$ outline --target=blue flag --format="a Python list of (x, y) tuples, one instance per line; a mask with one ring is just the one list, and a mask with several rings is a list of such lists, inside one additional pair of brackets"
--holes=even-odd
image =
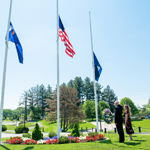
[(94, 60), (95, 74), (95, 80), (98, 81), (101, 73), (102, 72), (102, 68), (99, 63), (96, 57), (94, 52), (93, 51)]
[(19, 62), (23, 64), (23, 50), (18, 38), (16, 33), (11, 22), (10, 23), (9, 34), (8, 41), (10, 41), (14, 43), (15, 43), (15, 44), (17, 51)]

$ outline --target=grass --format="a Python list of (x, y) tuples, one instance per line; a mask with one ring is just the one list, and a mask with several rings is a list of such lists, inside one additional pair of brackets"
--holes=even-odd
[[(44, 120), (40, 120), (36, 122), (40, 122), (43, 126), (44, 128), (44, 132), (48, 132), (52, 131), (57, 132), (57, 123), (51, 123), (51, 124), (48, 122)], [(84, 129), (85, 131), (86, 127), (89, 129), (93, 128), (91, 127), (95, 128), (96, 126), (90, 123), (86, 122), (83, 122), (79, 124), (80, 131), (82, 126), (83, 131)], [(71, 129), (70, 129), (66, 132), (71, 132)]]
[(96, 121), (96, 118), (93, 118), (93, 121), (92, 118), (87, 118), (84, 120), (88, 122), (92, 122)]
[[(27, 122), (29, 123), (25, 123), (25, 126), (29, 128), (30, 127), (34, 127), (35, 123), (36, 122)], [(24, 125), (24, 123), (20, 124), (23, 125)]]
[(141, 120), (132, 120), (132, 126), (135, 131), (135, 132), (139, 132), (138, 126), (139, 127), (141, 127), (141, 132), (150, 132), (150, 119), (145, 119)]
[[(0, 150), (15, 150), (13, 149), (20, 150), (42, 150), (50, 150), (48, 149), (55, 150), (65, 150), (67, 149), (76, 150), (80, 149), (85, 150), (97, 150), (101, 149), (108, 150), (125, 150), (123, 149), (130, 150), (148, 150), (150, 147), (150, 136), (148, 135), (133, 135), (133, 141), (128, 141), (129, 138), (128, 135), (125, 135), (125, 143), (119, 143), (118, 140), (118, 135), (116, 134), (109, 134), (108, 136), (109, 140), (104, 141), (100, 141), (85, 143), (75, 143), (67, 144), (45, 145), (2, 145), (0, 146)], [(3, 139), (1, 140), (3, 141), (7, 140), (5, 139), (7, 138)]]
[[(6, 125), (8, 131), (9, 130), (14, 130), (16, 128), (16, 124), (14, 125)], [(29, 123), (25, 123), (25, 126), (28, 127), (34, 127), (34, 124), (36, 123), (32, 122), (27, 122)], [(24, 125), (23, 123), (20, 125)]]
[(9, 130), (14, 130), (16, 128), (16, 124), (14, 125), (6, 125), (8, 131)]
[[(57, 123), (51, 123), (51, 124), (48, 122), (44, 120), (37, 120), (34, 122), (30, 122), (26, 123), (26, 126), (29, 127), (34, 127), (35, 123), (38, 122), (42, 124), (40, 125), (44, 125), (41, 127), (44, 127), (44, 132), (48, 132), (47, 133), (51, 131), (57, 132)], [(91, 127), (96, 128), (96, 126), (90, 123), (86, 122), (83, 122), (79, 124), (80, 129), (81, 131), (81, 126), (84, 131), (86, 128), (87, 127), (89, 129), (93, 128)], [(7, 130), (13, 130), (13, 132), (16, 127), (15, 125), (5, 125), (7, 126)], [(10, 131), (5, 131), (5, 133), (13, 133)], [(29, 132), (31, 132), (35, 129), (30, 129)], [(70, 129), (66, 132), (71, 132), (71, 129)]]

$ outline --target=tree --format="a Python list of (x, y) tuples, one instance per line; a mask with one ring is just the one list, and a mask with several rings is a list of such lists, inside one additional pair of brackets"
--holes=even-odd
[(10, 117), (14, 116), (13, 111), (10, 109), (3, 109), (3, 117), (7, 118), (9, 115)]
[(150, 109), (150, 99), (149, 97), (148, 103), (146, 105), (142, 105), (148, 109)]
[(103, 90), (102, 95), (102, 101), (104, 101), (108, 103), (110, 107), (110, 109), (113, 113), (114, 111), (114, 102), (118, 99), (113, 90), (109, 88), (111, 87), (109, 85)]
[(30, 111), (29, 118), (30, 116), (32, 121), (34, 117), (34, 115), (33, 111)]
[(17, 121), (21, 115), (21, 114), (25, 114), (25, 108), (23, 107), (18, 107), (17, 109), (13, 110), (14, 115), (17, 115)]
[(40, 117), (41, 112), (40, 105), (40, 87), (38, 84), (35, 88), (35, 94), (36, 92), (35, 97), (35, 106), (36, 106), (34, 114), (35, 116), (34, 120), (35, 119), (39, 119)]
[(109, 108), (110, 110), (110, 106), (108, 105), (109, 104), (104, 101), (99, 101), (100, 110), (102, 111), (106, 108)]
[(85, 113), (87, 117), (91, 118), (92, 116), (92, 121), (94, 116), (95, 118), (95, 101), (86, 100), (82, 107), (83, 107), (83, 112)]
[(66, 83), (63, 82), (61, 85), (61, 86), (65, 86), (66, 87), (67, 86)]
[(23, 93), (21, 98), (19, 102), (20, 107), (22, 105), (26, 106), (25, 107), (25, 120), (27, 120), (27, 106), (28, 96), (28, 92), (27, 91), (23, 91), (25, 92)]
[(98, 108), (98, 113), (101, 117), (99, 118), (103, 118), (103, 111), (105, 108), (109, 108), (110, 110), (110, 106), (108, 105), (109, 104), (104, 101), (99, 101), (99, 103), (100, 111)]
[(125, 97), (126, 98), (121, 99), (120, 103), (122, 106), (127, 105), (131, 108), (131, 111), (132, 115), (136, 115), (138, 112), (138, 110), (133, 101), (129, 98)]
[(50, 85), (48, 85), (46, 93), (46, 99), (54, 99), (52, 98), (53, 96), (52, 86), (51, 88)]
[(33, 113), (32, 120), (33, 120), (35, 112), (35, 99), (36, 91), (34, 87), (32, 87), (28, 92), (28, 102), (29, 106), (28, 109), (30, 113), (32, 112)]
[(73, 80), (70, 80), (67, 85), (69, 87), (74, 88), (74, 84)]
[(102, 86), (97, 82), (96, 83), (96, 92), (98, 101), (102, 100), (101, 99), (102, 94), (101, 89), (104, 87)]
[(36, 123), (34, 129), (32, 133), (32, 139), (37, 140), (43, 139), (43, 134), (42, 134), (39, 126), (38, 123)]
[(46, 89), (43, 84), (39, 87), (39, 103), (41, 107), (41, 109), (42, 113), (41, 111), (42, 114), (41, 115), (43, 119), (45, 112), (45, 108), (48, 106), (46, 100)]
[[(91, 87), (91, 82), (89, 77), (86, 77), (84, 81), (84, 91), (86, 100), (89, 99), (87, 100), (91, 100), (91, 92), (92, 94)], [(93, 89), (92, 88), (92, 90), (93, 90)]]
[[(83, 103), (83, 97), (84, 85), (83, 81), (81, 77), (76, 77), (73, 82), (74, 88), (77, 90), (78, 94), (78, 99), (82, 99), (82, 102), (81, 103)], [(80, 103), (77, 104), (79, 107)]]
[[(76, 89), (65, 86), (60, 86), (60, 91), (59, 89), (60, 95), (60, 111), (61, 127), (63, 132), (67, 131), (71, 126), (73, 124), (77, 121), (79, 121), (85, 118), (86, 116), (81, 112), (81, 108), (78, 107), (77, 104), (78, 103), (80, 102), (80, 99), (78, 99), (78, 93)], [(55, 90), (54, 93), (54, 100), (47, 100), (47, 102), (49, 106), (50, 107), (45, 110), (47, 111), (51, 114), (56, 114), (57, 110), (57, 90)], [(51, 121), (50, 119), (49, 121)]]

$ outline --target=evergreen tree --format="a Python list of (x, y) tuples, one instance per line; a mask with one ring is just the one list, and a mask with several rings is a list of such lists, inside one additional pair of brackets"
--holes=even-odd
[(45, 113), (45, 108), (48, 106), (46, 100), (46, 89), (43, 84), (39, 87), (39, 101), (41, 108), (41, 112), (42, 110), (41, 114), (42, 118), (44, 117)]
[(32, 139), (37, 140), (38, 140), (42, 139), (43, 141), (43, 134), (42, 134), (40, 129), (38, 123), (36, 123), (34, 129), (32, 133)]
[[(35, 94), (35, 88), (33, 87), (29, 90), (28, 95), (28, 105), (29, 103), (28, 107), (30, 113), (31, 111), (34, 115), (35, 111), (35, 96), (36, 92)], [(32, 119), (32, 121), (34, 117), (33, 115)]]
[(69, 87), (74, 88), (74, 81), (72, 80), (70, 80), (67, 85)]
[(19, 106), (23, 105), (24, 107), (25, 105), (25, 120), (27, 120), (27, 108), (28, 96), (28, 92), (27, 91), (23, 91), (25, 92), (23, 93), (19, 102)]
[(84, 81), (84, 91), (86, 100), (89, 99), (87, 100), (91, 100), (91, 94), (92, 94), (94, 89), (91, 90), (91, 86), (92, 88), (91, 83), (91, 82), (89, 77), (86, 77)]
[(35, 112), (35, 119), (40, 119), (41, 108), (40, 103), (40, 87), (38, 84), (35, 88), (35, 107), (36, 105)]
[(49, 85), (48, 85), (46, 93), (46, 99), (54, 99), (52, 98), (53, 94), (52, 87)]
[[(78, 98), (82, 100), (81, 104), (82, 103), (83, 103), (83, 97), (84, 85), (83, 81), (81, 77), (76, 77), (73, 82), (74, 87), (78, 92)], [(79, 102), (77, 105), (78, 107), (80, 104)]]
[(103, 90), (102, 95), (102, 100), (108, 103), (110, 107), (110, 109), (113, 113), (114, 111), (114, 102), (118, 99), (113, 90), (109, 88), (111, 87), (109, 85)]

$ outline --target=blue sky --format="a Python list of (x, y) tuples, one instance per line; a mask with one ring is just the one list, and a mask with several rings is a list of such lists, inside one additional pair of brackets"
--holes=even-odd
[[(70, 0), (59, 0), (59, 13), (67, 33), (76, 53), (73, 59), (66, 55), (64, 43), (59, 40), (60, 60), (60, 84), (64, 82), (68, 83), (69, 80), (79, 76), (84, 80), (87, 76), (93, 79), (91, 56), (90, 28), (89, 23), (89, 11), (91, 11), (91, 15), (93, 36), (93, 43), (94, 51), (103, 69), (99, 82), (99, 83), (105, 87), (108, 85), (112, 88), (118, 97), (118, 101), (126, 96), (132, 99), (136, 105), (142, 105), (147, 103), (150, 96), (150, 58), (150, 21), (149, 17), (150, 11), (149, 7), (150, 5), (150, 0), (109, 0), (105, 1), (95, 0)], [(57, 30), (56, 21), (56, 0), (20, 0), (13, 0), (11, 21), (23, 47), (24, 55), (24, 64), (19, 64), (14, 43), (9, 42), (6, 83), (4, 108), (14, 109), (18, 106), (18, 102), (24, 90), (26, 90), (38, 84), (51, 85), (54, 91), (57, 83), (57, 59), (56, 34)], [(8, 20), (9, 4), (9, 0), (0, 1), (0, 93), (1, 91), (5, 46), (5, 38)]]

